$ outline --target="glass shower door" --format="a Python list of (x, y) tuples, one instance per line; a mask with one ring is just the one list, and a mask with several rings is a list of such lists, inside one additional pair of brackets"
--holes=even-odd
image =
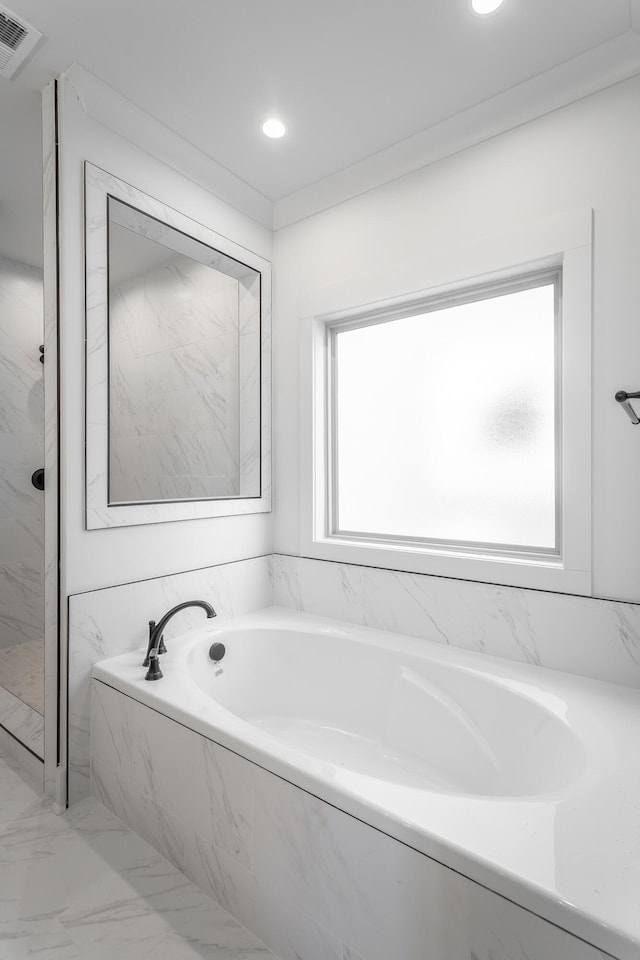
[(0, 725), (36, 754), (43, 757), (44, 669), (44, 520), (43, 465), (43, 323), (41, 110), (39, 95), (10, 84), (0, 86), (0, 114), (4, 136), (13, 147), (0, 155)]

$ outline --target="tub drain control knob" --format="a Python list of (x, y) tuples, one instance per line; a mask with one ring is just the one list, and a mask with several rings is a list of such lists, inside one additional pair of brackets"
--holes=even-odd
[(216, 663), (224, 657), (226, 650), (225, 646), (221, 642), (217, 642), (212, 644), (209, 651), (209, 657)]

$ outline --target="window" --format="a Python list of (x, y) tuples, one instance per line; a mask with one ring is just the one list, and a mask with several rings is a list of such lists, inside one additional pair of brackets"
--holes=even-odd
[(328, 369), (328, 535), (348, 539), (445, 546), (461, 551), (558, 558), (561, 551), (560, 346), (561, 267), (557, 267), (410, 303), (397, 311), (366, 314), (326, 325)]
[(373, 259), (367, 268), (305, 291), (299, 306), (308, 321), (301, 325), (299, 549), (303, 556), (395, 570), (581, 594), (591, 593), (591, 504), (592, 210), (579, 210), (517, 226), (453, 248), (418, 250), (411, 258)]

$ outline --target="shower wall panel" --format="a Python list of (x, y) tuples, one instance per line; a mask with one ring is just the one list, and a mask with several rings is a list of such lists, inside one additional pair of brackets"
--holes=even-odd
[[(42, 299), (42, 271), (26, 265), (0, 258), (0, 657), (4, 657), (8, 681), (12, 668), (5, 650), (29, 643), (28, 660), (37, 655), (34, 644), (41, 644), (43, 635), (43, 534), (44, 494), (32, 485), (31, 478), (34, 471), (42, 466), (43, 450), (43, 366), (40, 360), (39, 346), (42, 341), (43, 316)], [(0, 683), (4, 682), (0, 671)]]

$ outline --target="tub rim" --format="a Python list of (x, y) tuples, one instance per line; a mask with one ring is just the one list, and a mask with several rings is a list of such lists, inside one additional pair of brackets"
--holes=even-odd
[[(435, 643), (277, 607), (269, 607), (255, 613), (223, 621), (172, 639), (168, 653), (163, 657), (168, 683), (145, 683), (139, 650), (94, 664), (92, 678), (104, 683), (350, 815), (539, 916), (614, 957), (640, 957), (640, 916), (634, 917), (633, 889), (640, 890), (640, 806), (632, 802), (640, 793), (640, 691), (629, 688)], [(492, 798), (461, 795), (452, 806), (471, 804), (495, 815), (487, 820), (499, 828), (502, 819), (495, 813), (501, 808), (533, 816), (532, 806), (550, 816), (552, 826), (563, 803), (570, 814), (569, 827), (579, 817), (591, 824), (601, 815), (602, 789), (606, 785), (610, 805), (607, 828), (618, 830), (607, 846), (618, 852), (599, 874), (602, 897), (585, 896), (583, 846), (569, 843), (562, 860), (578, 863), (571, 883), (542, 882), (532, 876), (526, 853), (534, 855), (546, 838), (554, 845), (571, 839), (566, 823), (563, 830), (551, 829), (547, 838), (520, 826), (520, 870), (499, 847), (499, 836), (492, 853), (465, 842), (456, 842), (456, 829), (443, 830), (442, 820), (426, 828), (415, 823), (409, 815), (394, 817), (385, 806), (320, 776), (291, 748), (277, 755), (243, 736), (249, 724), (223, 708), (213, 709), (200, 702), (201, 713), (186, 709), (180, 698), (190, 686), (212, 703), (187, 674), (186, 659), (190, 649), (212, 635), (266, 624), (270, 626), (333, 628), (348, 636), (365, 634), (367, 640), (382, 644), (392, 637), (400, 649), (427, 648), (435, 658), (489, 669), (562, 690), (587, 734), (601, 740), (598, 750), (590, 750), (591, 768), (581, 780), (581, 791), (570, 789), (555, 792), (550, 796)], [(620, 886), (620, 879), (631, 863), (636, 863), (637, 885)], [(593, 697), (607, 715), (605, 727), (592, 716)], [(621, 840), (638, 837), (635, 848), (619, 847)], [(635, 768), (623, 763), (623, 751), (635, 758)], [(635, 729), (630, 727), (628, 713), (638, 721)], [(552, 862), (549, 874), (555, 876), (559, 865)], [(434, 814), (434, 804), (431, 798), (428, 813)]]

